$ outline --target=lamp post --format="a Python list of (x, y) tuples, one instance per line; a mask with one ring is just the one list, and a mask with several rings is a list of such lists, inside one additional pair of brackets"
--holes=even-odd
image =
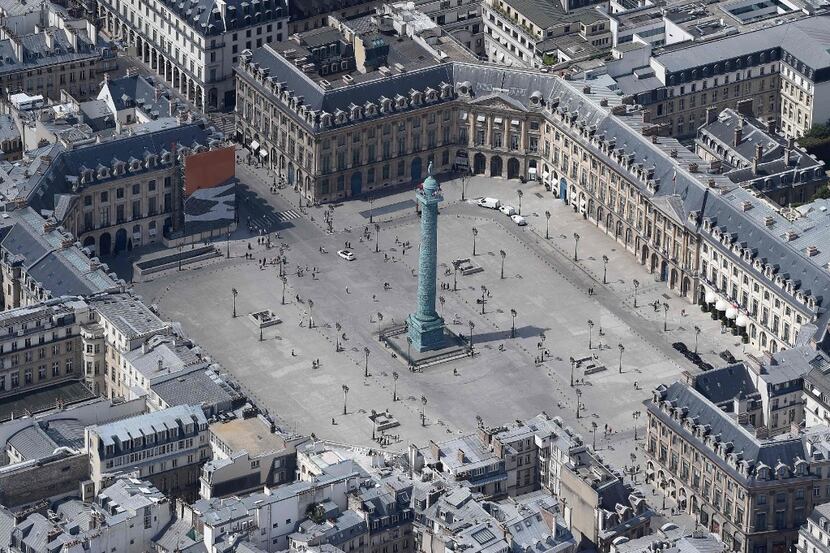
[(380, 227), (379, 223), (375, 223), (374, 225), (376, 236), (376, 247), (375, 249), (377, 254), (379, 251), (379, 233)]
[(445, 301), (446, 301), (444, 296), (439, 296), (439, 298), (438, 298), (441, 310), (441, 316), (444, 317), (444, 309)]
[(348, 414), (347, 413), (347, 398), (349, 390), (348, 386), (344, 384), (343, 386), (342, 384), (342, 390), (344, 395), (343, 414), (344, 415)]
[(578, 244), (580, 237), (578, 233), (574, 232), (573, 235), (575, 241), (574, 248), (574, 254), (573, 259), (576, 263), (578, 260)]
[(422, 407), (421, 412), (421, 418), (422, 426), (425, 427), (426, 413), (425, 411), (427, 403), (427, 399), (425, 396), (421, 396), (421, 403)]
[(475, 327), (475, 325), (473, 321), (469, 321), (468, 323), (470, 331), (469, 345), (471, 351), (473, 348), (473, 331)]
[(574, 388), (574, 372), (576, 361), (574, 357), (570, 357), (569, 360), (571, 365), (570, 380), (570, 386)]
[(411, 368), (413, 365), (411, 361), (411, 346), (413, 341), (411, 337), (407, 335), (407, 358), (408, 366)]
[(339, 322), (335, 322), (336, 336), (336, 352), (340, 352), (341, 351), (340, 344), (340, 340), (341, 330), (342, 328)]
[(667, 302), (663, 302), (662, 306), (664, 311), (664, 332), (667, 332), (668, 329), (667, 324), (667, 314), (669, 310), (669, 305)]
[(602, 256), (603, 266), (603, 284), (607, 284), (607, 267), (609, 260), (609, 259), (606, 254)]
[(183, 247), (183, 244), (179, 244), (178, 247), (178, 269), (176, 270), (181, 271), (182, 269), (182, 255), (181, 255)]
[(545, 238), (549, 240), (549, 223), (551, 216), (551, 215), (550, 211), (545, 211), (546, 223), (546, 233)]
[(582, 390), (578, 389), (576, 391), (577, 400), (576, 411), (576, 418), (579, 419), (580, 417), (581, 404), (581, 400)]
[(313, 309), (314, 303), (312, 299), (308, 299), (309, 313), (309, 327), (307, 328), (311, 329), (314, 327), (313, 316)]
[(453, 291), (457, 291), (457, 274), (460, 264), (461, 263), (457, 260), (452, 261), (453, 269), (453, 277), (454, 279), (453, 284)]
[(478, 234), (478, 229), (475, 227), (472, 228), (473, 242), (473, 246), (472, 255), (476, 257), (476, 238)]
[(229, 259), (230, 255), (230, 241), (231, 233), (229, 232), (227, 233), (226, 246), (226, 259)]
[(596, 450), (596, 431), (598, 426), (596, 422), (592, 420), (591, 424), (592, 434), (593, 434), (592, 441), (592, 448), (595, 452)]
[(233, 315), (232, 313), (233, 318), (237, 318), (236, 305), (236, 298), (238, 294), (238, 292), (236, 288), (232, 288), (233, 308)]
[(517, 192), (518, 198), (518, 213), (521, 217), (522, 207), (522, 198), (524, 193), (520, 188)]
[(515, 320), (517, 315), (517, 311), (515, 309), (511, 309), (510, 312), (512, 319), (511, 334), (511, 338), (515, 338)]
[(285, 306), (285, 294), (287, 283), (287, 277), (282, 275), (281, 280), (283, 285), (282, 290), (282, 295), (281, 304)]
[(592, 330), (594, 326), (594, 322), (592, 320), (588, 320), (587, 323), (589, 330), (589, 339), (588, 344), (589, 350), (592, 349)]
[(619, 361), (619, 374), (622, 374), (622, 359), (623, 353), (625, 349), (623, 344), (619, 342), (618, 346), (620, 354)]
[(470, 172), (469, 168), (463, 172), (462, 177), (462, 191), (461, 200), (464, 201), (466, 200), (466, 185), (470, 177)]
[(485, 306), (487, 290), (486, 286), (482, 285), (481, 286), (482, 295), (481, 300), (481, 315), (485, 315)]
[(505, 259), (507, 254), (504, 250), (500, 250), (501, 264), (501, 270), (500, 279), (504, 279), (504, 269)]
[(694, 326), (695, 338), (694, 353), (697, 354), (698, 352), (698, 339), (700, 332), (701, 334), (701, 328), (696, 325)]
[(368, 366), (368, 362), (370, 351), (368, 347), (364, 347), (365, 362), (364, 369), (364, 377), (369, 377)]
[(383, 318), (383, 314), (380, 312), (377, 313), (378, 325), (378, 335), (380, 341), (381, 339), (381, 325)]
[(369, 197), (370, 210), (369, 211), (370, 215), (369, 220), (370, 223), (373, 223), (373, 194), (370, 194)]
[(397, 382), (399, 378), (399, 374), (397, 372), (393, 372), (393, 402), (395, 402), (398, 400), (397, 393)]
[(641, 411), (633, 411), (632, 416), (634, 420), (634, 439), (636, 442), (637, 438), (637, 421), (641, 415)]
[(639, 281), (636, 279), (633, 280), (634, 292), (634, 308), (637, 308), (637, 297), (638, 289), (640, 285)]

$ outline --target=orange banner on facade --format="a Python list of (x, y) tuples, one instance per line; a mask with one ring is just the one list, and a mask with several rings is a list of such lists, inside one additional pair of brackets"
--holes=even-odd
[(225, 183), (235, 177), (235, 149), (232, 145), (228, 147), (195, 154), (185, 157), (185, 197), (189, 197), (196, 191), (201, 189), (212, 188)]

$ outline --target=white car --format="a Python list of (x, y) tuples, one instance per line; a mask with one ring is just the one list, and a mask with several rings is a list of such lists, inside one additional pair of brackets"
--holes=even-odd
[(499, 211), (500, 211), (504, 214), (512, 217), (515, 213), (516, 215), (516, 210), (514, 207), (507, 205), (503, 205), (499, 207)]
[(482, 207), (492, 209), (498, 209), (501, 204), (499, 200), (495, 198), (485, 197), (477, 200), (476, 204)]
[(527, 224), (526, 218), (517, 214), (514, 214), (510, 216), (514, 223), (515, 223), (519, 226), (526, 226)]
[(337, 252), (338, 255), (345, 260), (349, 261), (353, 261), (356, 259), (356, 255), (350, 250), (346, 249), (342, 249)]

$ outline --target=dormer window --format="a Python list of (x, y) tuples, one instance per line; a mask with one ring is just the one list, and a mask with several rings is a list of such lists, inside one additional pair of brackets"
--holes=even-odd
[(161, 162), (164, 164), (169, 164), (172, 160), (172, 154), (166, 151), (162, 154), (161, 158)]
[(98, 179), (104, 179), (108, 177), (110, 172), (109, 168), (108, 168), (104, 166), (99, 166), (97, 174)]

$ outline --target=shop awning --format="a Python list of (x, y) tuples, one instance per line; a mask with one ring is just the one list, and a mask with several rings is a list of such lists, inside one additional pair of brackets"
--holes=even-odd
[(726, 311), (726, 318), (731, 320), (737, 318), (738, 313), (737, 309), (733, 307), (729, 307)]
[(268, 153), (265, 149), (260, 149), (259, 152), (259, 156), (261, 157), (265, 157), (269, 154)]
[(260, 144), (255, 140), (250, 143), (250, 147), (252, 150), (256, 150), (259, 148)]
[(715, 308), (719, 311), (725, 311), (729, 308), (729, 304), (724, 300), (722, 299), (718, 299), (716, 303)]
[(717, 297), (714, 291), (707, 289), (705, 293), (705, 302), (708, 304), (716, 303)]
[(749, 323), (748, 317), (740, 313), (737, 317), (736, 322), (736, 326), (740, 327), (744, 327), (748, 326), (748, 321)]

